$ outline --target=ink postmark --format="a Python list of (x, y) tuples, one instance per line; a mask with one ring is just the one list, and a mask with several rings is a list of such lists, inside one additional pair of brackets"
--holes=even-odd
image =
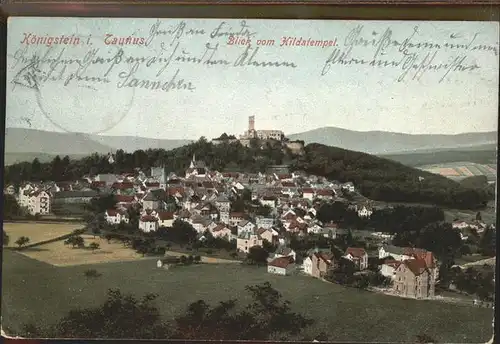
[[(31, 91), (38, 108), (43, 115), (49, 122), (61, 131), (81, 133), (85, 127), (85, 134), (98, 134), (107, 132), (124, 120), (129, 114), (134, 101), (135, 89), (131, 88), (117, 88), (113, 80), (115, 76), (112, 69), (117, 63), (117, 57), (124, 52), (117, 46), (104, 44), (104, 38), (99, 37), (79, 36), (65, 37), (68, 44), (58, 45), (53, 41), (32, 39), (31, 42), (40, 44), (30, 44), (29, 35), (26, 43), (12, 55), (14, 63), (10, 67), (13, 76), (10, 81), (13, 88), (22, 87)], [(92, 102), (82, 100), (92, 98)], [(126, 70), (128, 66), (124, 65), (122, 69)]]

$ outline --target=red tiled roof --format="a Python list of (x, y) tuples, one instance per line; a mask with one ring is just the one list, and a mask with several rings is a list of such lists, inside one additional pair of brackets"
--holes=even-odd
[(388, 260), (384, 261), (383, 265), (388, 265), (394, 268), (400, 267), (398, 266), (402, 263), (401, 261), (393, 260), (389, 259), (391, 260)]
[(168, 220), (172, 220), (174, 218), (174, 214), (173, 212), (161, 211), (162, 212), (158, 212), (158, 217), (163, 221)]
[(245, 218), (245, 213), (241, 212), (231, 212), (230, 215), (230, 217), (235, 218)]
[(333, 190), (329, 189), (321, 189), (316, 191), (317, 195), (324, 196), (334, 196), (335, 194)]
[(312, 193), (310, 194), (314, 193), (314, 192), (313, 188), (303, 188), (302, 191), (304, 193)]
[(140, 218), (140, 220), (143, 222), (156, 222), (159, 220), (155, 217), (150, 215), (145, 215)]
[(115, 209), (109, 209), (107, 210), (106, 211), (107, 215), (111, 217), (117, 216), (118, 214), (125, 215), (127, 214), (122, 211)]
[(132, 183), (118, 183), (114, 182), (112, 186), (113, 189), (132, 189), (134, 187)]
[(412, 248), (408, 248), (408, 247), (404, 249), (404, 254), (408, 256), (410, 256), (416, 259), (419, 259), (424, 260), (428, 268), (434, 268), (435, 266), (435, 262), (434, 258), (433, 253), (424, 249)]
[(183, 187), (168, 187), (166, 191), (167, 195), (176, 195), (174, 194), (178, 193), (183, 196), (185, 191)]
[(158, 182), (147, 182), (145, 183), (146, 187), (159, 187), (160, 185), (160, 183)]
[(284, 179), (288, 179), (292, 178), (292, 175), (290, 174), (278, 174), (278, 177), (280, 180)]
[(228, 229), (226, 225), (224, 224), (219, 224), (211, 231), (214, 232), (218, 232), (225, 229)]
[(331, 264), (332, 261), (334, 257), (334, 255), (330, 253), (330, 254), (323, 252), (316, 252), (318, 253), (314, 253), (314, 257), (315, 255), (317, 259), (321, 259), (322, 260), (327, 264)]
[(289, 256), (285, 257), (280, 257), (275, 259), (268, 263), (268, 265), (281, 268), (285, 268), (289, 266), (290, 264), (294, 263), (293, 257), (292, 256)]
[(427, 266), (425, 261), (422, 259), (413, 259), (409, 260), (406, 260), (403, 262), (406, 266), (413, 274), (417, 276), (422, 274), (423, 272), (427, 270)]
[(106, 186), (106, 182), (104, 181), (93, 181), (90, 186), (93, 187), (104, 187)]
[(115, 198), (118, 203), (130, 203), (134, 201), (135, 200), (135, 196), (123, 195), (116, 195)]
[(366, 255), (367, 254), (364, 248), (360, 248), (350, 247), (346, 249), (346, 255), (349, 254), (354, 257), (359, 258), (360, 258)]
[(202, 184), (204, 188), (211, 189), (215, 188), (214, 187), (214, 183), (210, 182), (203, 182)]
[(284, 187), (290, 188), (291, 187), (296, 187), (296, 184), (292, 182), (283, 182), (280, 184)]
[(257, 229), (256, 232), (257, 235), (260, 235), (266, 232), (268, 230), (262, 227), (261, 227)]

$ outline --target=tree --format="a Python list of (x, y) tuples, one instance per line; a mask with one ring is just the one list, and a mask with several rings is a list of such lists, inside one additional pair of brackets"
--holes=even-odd
[(184, 315), (175, 318), (175, 330), (171, 339), (193, 340), (267, 340), (281, 337), (290, 334), (297, 334), (312, 324), (312, 320), (291, 311), (290, 302), (282, 299), (282, 295), (267, 282), (259, 285), (248, 286), (244, 289), (252, 296), (252, 302), (241, 311), (237, 311), (237, 300), (224, 301), (211, 308), (205, 301), (200, 300), (191, 304)]
[(103, 275), (96, 270), (94, 269), (89, 269), (84, 272), (85, 277), (90, 278), (97, 278)]
[(139, 299), (132, 295), (123, 294), (117, 289), (108, 289), (107, 299), (103, 305), (93, 308), (76, 309), (71, 311), (55, 325), (42, 332), (48, 337), (81, 338), (108, 338), (127, 339), (134, 338), (149, 339), (160, 338), (164, 339), (169, 337), (169, 331), (168, 324), (162, 322), (159, 309), (153, 305), (153, 301), (158, 297), (154, 294), (146, 294), (143, 298)]
[(247, 255), (247, 259), (248, 263), (258, 265), (263, 265), (267, 264), (267, 259), (269, 256), (269, 252), (266, 251), (263, 247), (259, 246), (254, 246), (249, 249), (249, 251)]
[(475, 221), (482, 221), (482, 217), (481, 212), (477, 212), (476, 215), (475, 219), (477, 220)]
[(101, 233), (101, 231), (99, 227), (93, 227), (92, 230), (92, 232), (94, 236), (94, 238)]
[(278, 246), (274, 245), (271, 243), (266, 239), (264, 239), (263, 242), (263, 249), (269, 253), (274, 253), (276, 251), (277, 247)]
[(66, 240), (64, 241), (64, 245), (72, 245), (73, 248), (78, 247), (84, 247), (85, 242), (83, 237), (82, 237), (78, 235), (73, 235)]
[(484, 231), (479, 243), (479, 246), (482, 254), (485, 255), (492, 257), (496, 256), (496, 229), (491, 226), (488, 226)]
[(21, 237), (17, 239), (15, 243), (20, 247), (18, 248), (20, 248), (24, 246), (29, 243), (30, 239), (29, 238), (25, 236), (21, 236)]
[(3, 219), (5, 220), (9, 220), (19, 216), (23, 216), (23, 212), (15, 197), (9, 194), (4, 194), (3, 215)]
[(94, 253), (95, 251), (96, 250), (100, 248), (100, 247), (99, 243), (95, 242), (91, 242), (93, 243), (90, 243), (89, 247)]
[(9, 244), (10, 239), (8, 235), (3, 228), (3, 240), (2, 242), (3, 246), (8, 246)]

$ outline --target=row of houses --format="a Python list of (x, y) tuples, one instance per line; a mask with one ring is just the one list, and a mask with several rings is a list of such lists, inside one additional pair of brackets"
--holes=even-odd
[[(432, 252), (421, 249), (390, 246), (381, 246), (379, 250), (379, 258), (382, 262), (379, 267), (381, 274), (392, 279), (392, 292), (400, 296), (420, 299), (433, 298), (435, 294), (435, 286), (438, 276), (438, 270), (437, 261)], [(328, 250), (315, 249), (303, 260), (302, 269), (303, 273), (318, 278), (324, 278), (332, 270), (338, 267), (338, 263), (332, 253)], [(289, 275), (297, 272), (299, 267), (295, 265), (296, 259), (293, 254), (275, 256), (268, 262), (268, 272), (283, 275)], [(349, 247), (344, 254), (343, 257), (353, 262), (356, 269), (362, 271), (368, 268), (368, 254), (363, 248)]]

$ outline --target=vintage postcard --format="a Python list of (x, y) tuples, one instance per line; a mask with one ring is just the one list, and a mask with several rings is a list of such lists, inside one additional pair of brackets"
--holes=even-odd
[(4, 185), (1, 331), (11, 337), (248, 340), (453, 343), (486, 342), (492, 338), (495, 290), (497, 141), (499, 76), (499, 25), (495, 22), (360, 21), (216, 19), (138, 19), (9, 17)]

